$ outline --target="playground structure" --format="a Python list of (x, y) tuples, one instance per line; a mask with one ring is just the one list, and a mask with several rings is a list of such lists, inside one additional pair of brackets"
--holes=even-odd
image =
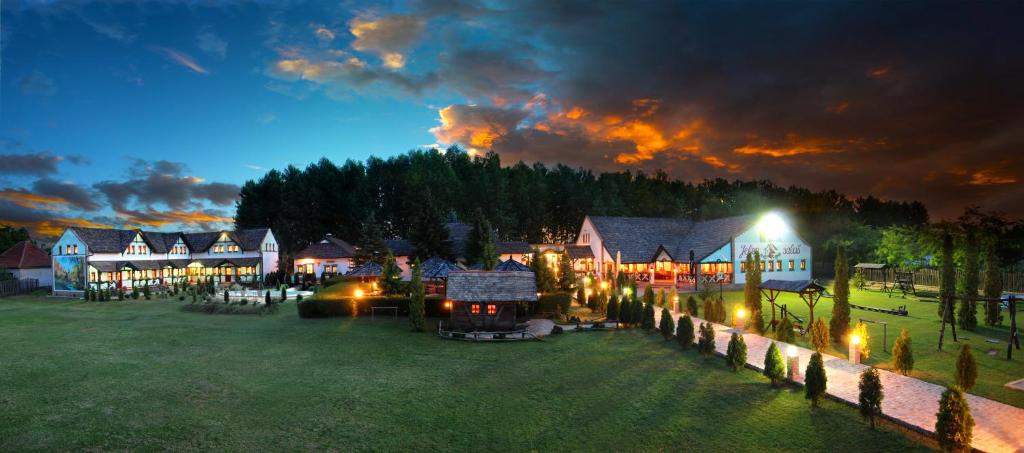
[[(776, 308), (780, 309), (783, 317), (791, 317), (794, 321), (794, 327), (798, 328), (802, 335), (814, 322), (814, 308), (824, 293), (826, 289), (814, 280), (800, 281), (766, 280), (759, 285), (760, 292), (768, 299), (772, 307), (772, 314), (771, 325), (774, 329), (777, 323), (776, 314)], [(802, 319), (791, 313), (785, 305), (776, 304), (776, 299), (783, 293), (796, 293), (807, 305), (809, 309), (809, 322), (805, 325)]]

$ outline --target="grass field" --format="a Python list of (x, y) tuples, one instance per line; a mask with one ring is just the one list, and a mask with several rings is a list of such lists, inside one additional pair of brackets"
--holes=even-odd
[[(936, 301), (925, 298), (919, 299), (909, 295), (905, 298), (891, 297), (879, 291), (851, 289), (851, 304), (889, 309), (905, 304), (910, 315), (905, 317), (851, 309), (851, 325), (861, 319), (887, 322), (888, 338), (883, 352), (883, 327), (879, 324), (869, 324), (871, 357), (863, 362), (885, 369), (891, 369), (891, 347), (902, 328), (907, 329), (912, 341), (915, 364), (911, 376), (942, 385), (954, 383), (952, 375), (960, 344), (953, 342), (948, 324), (942, 353), (937, 348), (940, 325)], [(1024, 407), (1024, 392), (1007, 389), (1004, 384), (1024, 377), (1024, 350), (1014, 352), (1013, 361), (1006, 361), (1006, 355), (1009, 317), (1004, 310), (1005, 323), (999, 327), (983, 326), (984, 315), (979, 304), (979, 325), (974, 333), (958, 330), (959, 341), (969, 343), (978, 365), (978, 381), (972, 393), (1019, 407)], [(785, 294), (776, 301), (785, 304), (797, 316), (808, 320), (808, 307), (797, 295)], [(743, 291), (726, 291), (724, 295), (730, 318), (734, 308), (743, 304)], [(815, 317), (827, 321), (831, 318), (832, 299), (822, 298), (815, 309)], [(847, 358), (846, 344), (832, 347), (828, 353)], [(771, 317), (770, 306), (765, 298), (764, 303), (766, 323)], [(797, 339), (800, 345), (809, 347), (809, 336)], [(1019, 322), (1024, 322), (1024, 313), (1020, 313)], [(989, 343), (985, 339), (994, 339), (999, 343)], [(988, 354), (993, 349), (996, 355)]]
[(870, 430), (854, 409), (828, 400), (821, 409), (812, 410), (800, 390), (770, 388), (765, 379), (753, 371), (729, 372), (720, 358), (706, 362), (693, 352), (681, 353), (674, 345), (638, 331), (565, 334), (540, 343), (474, 344), (441, 340), (430, 334), (408, 332), (404, 322), (337, 319), (300, 320), (289, 302), (274, 316), (211, 315), (181, 312), (177, 301), (87, 303), (30, 297), (0, 299), (0, 451), (43, 450), (386, 450), (522, 450), (857, 451), (925, 450), (899, 432)]

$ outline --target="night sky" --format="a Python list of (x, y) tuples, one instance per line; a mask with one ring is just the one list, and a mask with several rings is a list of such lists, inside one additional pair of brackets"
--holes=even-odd
[(662, 170), (692, 182), (708, 177), (769, 179), (779, 184), (925, 202), (935, 219), (954, 217), (970, 204), (1019, 216), (1024, 203), (1024, 4), (1020, 2), (622, 2), (296, 2), (5, 2), (2, 6), (2, 73), (0, 107), (0, 224), (28, 227), (39, 237), (57, 234), (66, 224), (167, 229), (229, 228), (239, 185), (269, 169), (305, 165), (325, 156), (335, 161), (393, 155), (417, 148), (458, 144), (473, 152), (496, 150), (507, 165), (519, 160), (569, 164), (599, 170)]

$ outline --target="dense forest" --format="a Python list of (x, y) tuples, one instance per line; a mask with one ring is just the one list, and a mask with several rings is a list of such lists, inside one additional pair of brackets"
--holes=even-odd
[[(766, 181), (710, 179), (697, 183), (675, 180), (660, 172), (651, 175), (626, 171), (596, 174), (588, 169), (520, 163), (503, 167), (497, 153), (472, 157), (454, 146), (445, 152), (415, 151), (385, 159), (372, 157), (364, 163), (350, 160), (338, 165), (325, 158), (303, 169), (292, 166), (270, 171), (257, 180), (247, 181), (242, 187), (235, 220), (237, 227), (271, 226), (281, 244), (285, 259), (328, 233), (358, 244), (364, 221), (374, 218), (385, 237), (408, 237), (416, 224), (438, 225), (445, 220), (470, 220), (481, 213), (502, 240), (524, 240), (532, 243), (573, 241), (585, 215), (650, 216), (707, 219), (781, 209), (788, 213), (815, 250), (814, 269), (827, 275), (834, 257), (835, 243), (848, 243), (850, 260), (873, 260), (883, 229), (893, 227), (917, 229), (929, 224), (928, 212), (921, 202), (884, 201), (871, 196), (852, 199), (834, 191), (813, 191), (798, 187), (782, 187)], [(422, 220), (440, 216), (444, 219)]]

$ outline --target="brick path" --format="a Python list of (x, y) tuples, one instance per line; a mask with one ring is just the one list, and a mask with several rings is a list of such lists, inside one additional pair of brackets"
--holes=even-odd
[[(930, 435), (934, 433), (938, 402), (945, 387), (884, 370), (879, 370), (884, 392), (883, 415)], [(985, 398), (968, 394), (967, 399), (975, 423), (972, 446), (976, 449), (988, 452), (1024, 452), (1024, 410)], [(849, 403), (857, 405), (859, 376), (868, 366), (850, 364), (847, 360), (829, 355), (823, 355), (827, 378), (827, 394)], [(748, 348), (748, 366), (762, 371), (764, 355), (772, 340), (747, 332), (743, 336)], [(716, 340), (716, 350), (722, 354), (726, 352), (732, 329), (723, 325), (715, 324)], [(803, 382), (803, 373), (813, 351), (798, 346), (801, 367), (799, 383)], [(779, 343), (779, 349), (785, 357), (788, 344)], [(695, 329), (702, 320), (694, 317)], [(656, 310), (656, 324), (660, 319), (660, 310)], [(673, 317), (678, 320), (679, 313), (675, 313)]]

